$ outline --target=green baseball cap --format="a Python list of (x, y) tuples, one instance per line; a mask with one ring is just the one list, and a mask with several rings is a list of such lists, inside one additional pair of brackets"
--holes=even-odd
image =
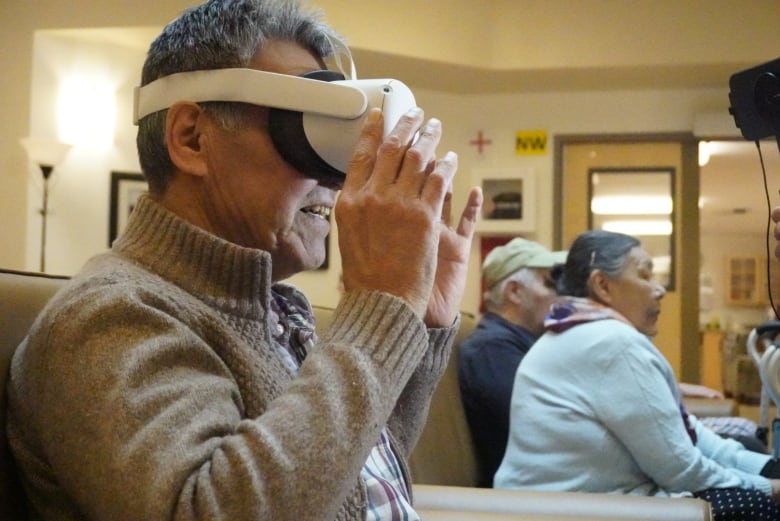
[(550, 268), (557, 264), (565, 264), (567, 251), (550, 251), (539, 243), (521, 238), (515, 238), (506, 244), (496, 247), (489, 252), (482, 265), (482, 274), (488, 289), (507, 277), (523, 268)]

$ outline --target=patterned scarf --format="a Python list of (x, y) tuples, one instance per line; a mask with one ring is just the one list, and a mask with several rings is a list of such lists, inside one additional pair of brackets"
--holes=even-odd
[(609, 319), (615, 319), (633, 326), (625, 317), (614, 309), (587, 298), (567, 297), (563, 297), (561, 301), (553, 304), (548, 314), (545, 318), (544, 325), (546, 329), (555, 332), (562, 332), (570, 328), (579, 324), (600, 320)]
[(276, 291), (272, 291), (271, 309), (277, 314), (282, 330), (275, 340), (294, 357), (295, 362), (300, 366), (316, 340), (314, 330), (314, 317), (297, 307), (289, 300)]

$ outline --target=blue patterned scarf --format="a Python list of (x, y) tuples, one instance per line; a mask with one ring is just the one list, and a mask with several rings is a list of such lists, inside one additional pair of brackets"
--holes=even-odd
[(612, 308), (601, 304), (591, 299), (572, 297), (564, 297), (558, 302), (554, 303), (551, 307), (549, 312), (545, 318), (544, 325), (546, 329), (555, 332), (561, 332), (579, 324), (600, 320), (609, 319), (615, 319), (633, 326), (624, 316)]

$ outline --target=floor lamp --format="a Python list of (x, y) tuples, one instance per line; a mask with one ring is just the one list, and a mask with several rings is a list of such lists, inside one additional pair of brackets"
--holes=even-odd
[(72, 146), (55, 140), (27, 137), (20, 140), (21, 144), (27, 152), (28, 160), (39, 167), (43, 178), (43, 196), (42, 207), (40, 211), (42, 218), (41, 243), (40, 254), (40, 271), (45, 272), (45, 260), (47, 217), (49, 212), (48, 207), (48, 199), (49, 181), (54, 168), (57, 165), (63, 160)]

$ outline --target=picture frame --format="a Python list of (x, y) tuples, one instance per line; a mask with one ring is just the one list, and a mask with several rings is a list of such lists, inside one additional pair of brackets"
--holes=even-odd
[(139, 196), (148, 190), (148, 184), (141, 173), (111, 171), (111, 174), (109, 206), (109, 233), (108, 242), (109, 248), (114, 241), (124, 231), (129, 216), (136, 204)]
[[(513, 239), (522, 236), (518, 235), (488, 235), (479, 237), (480, 259), (480, 266), (482, 266), (487, 256), (494, 248), (505, 245)], [(487, 286), (484, 277), (480, 276), (479, 313), (484, 314), (487, 310), (484, 295), (487, 290)]]
[(535, 176), (533, 170), (529, 168), (506, 168), (504, 169), (490, 169), (474, 170), (473, 175), (473, 183), (482, 188), (484, 199), (483, 209), (477, 221), (476, 233), (494, 235), (510, 235), (535, 231), (536, 219), (536, 197)]

